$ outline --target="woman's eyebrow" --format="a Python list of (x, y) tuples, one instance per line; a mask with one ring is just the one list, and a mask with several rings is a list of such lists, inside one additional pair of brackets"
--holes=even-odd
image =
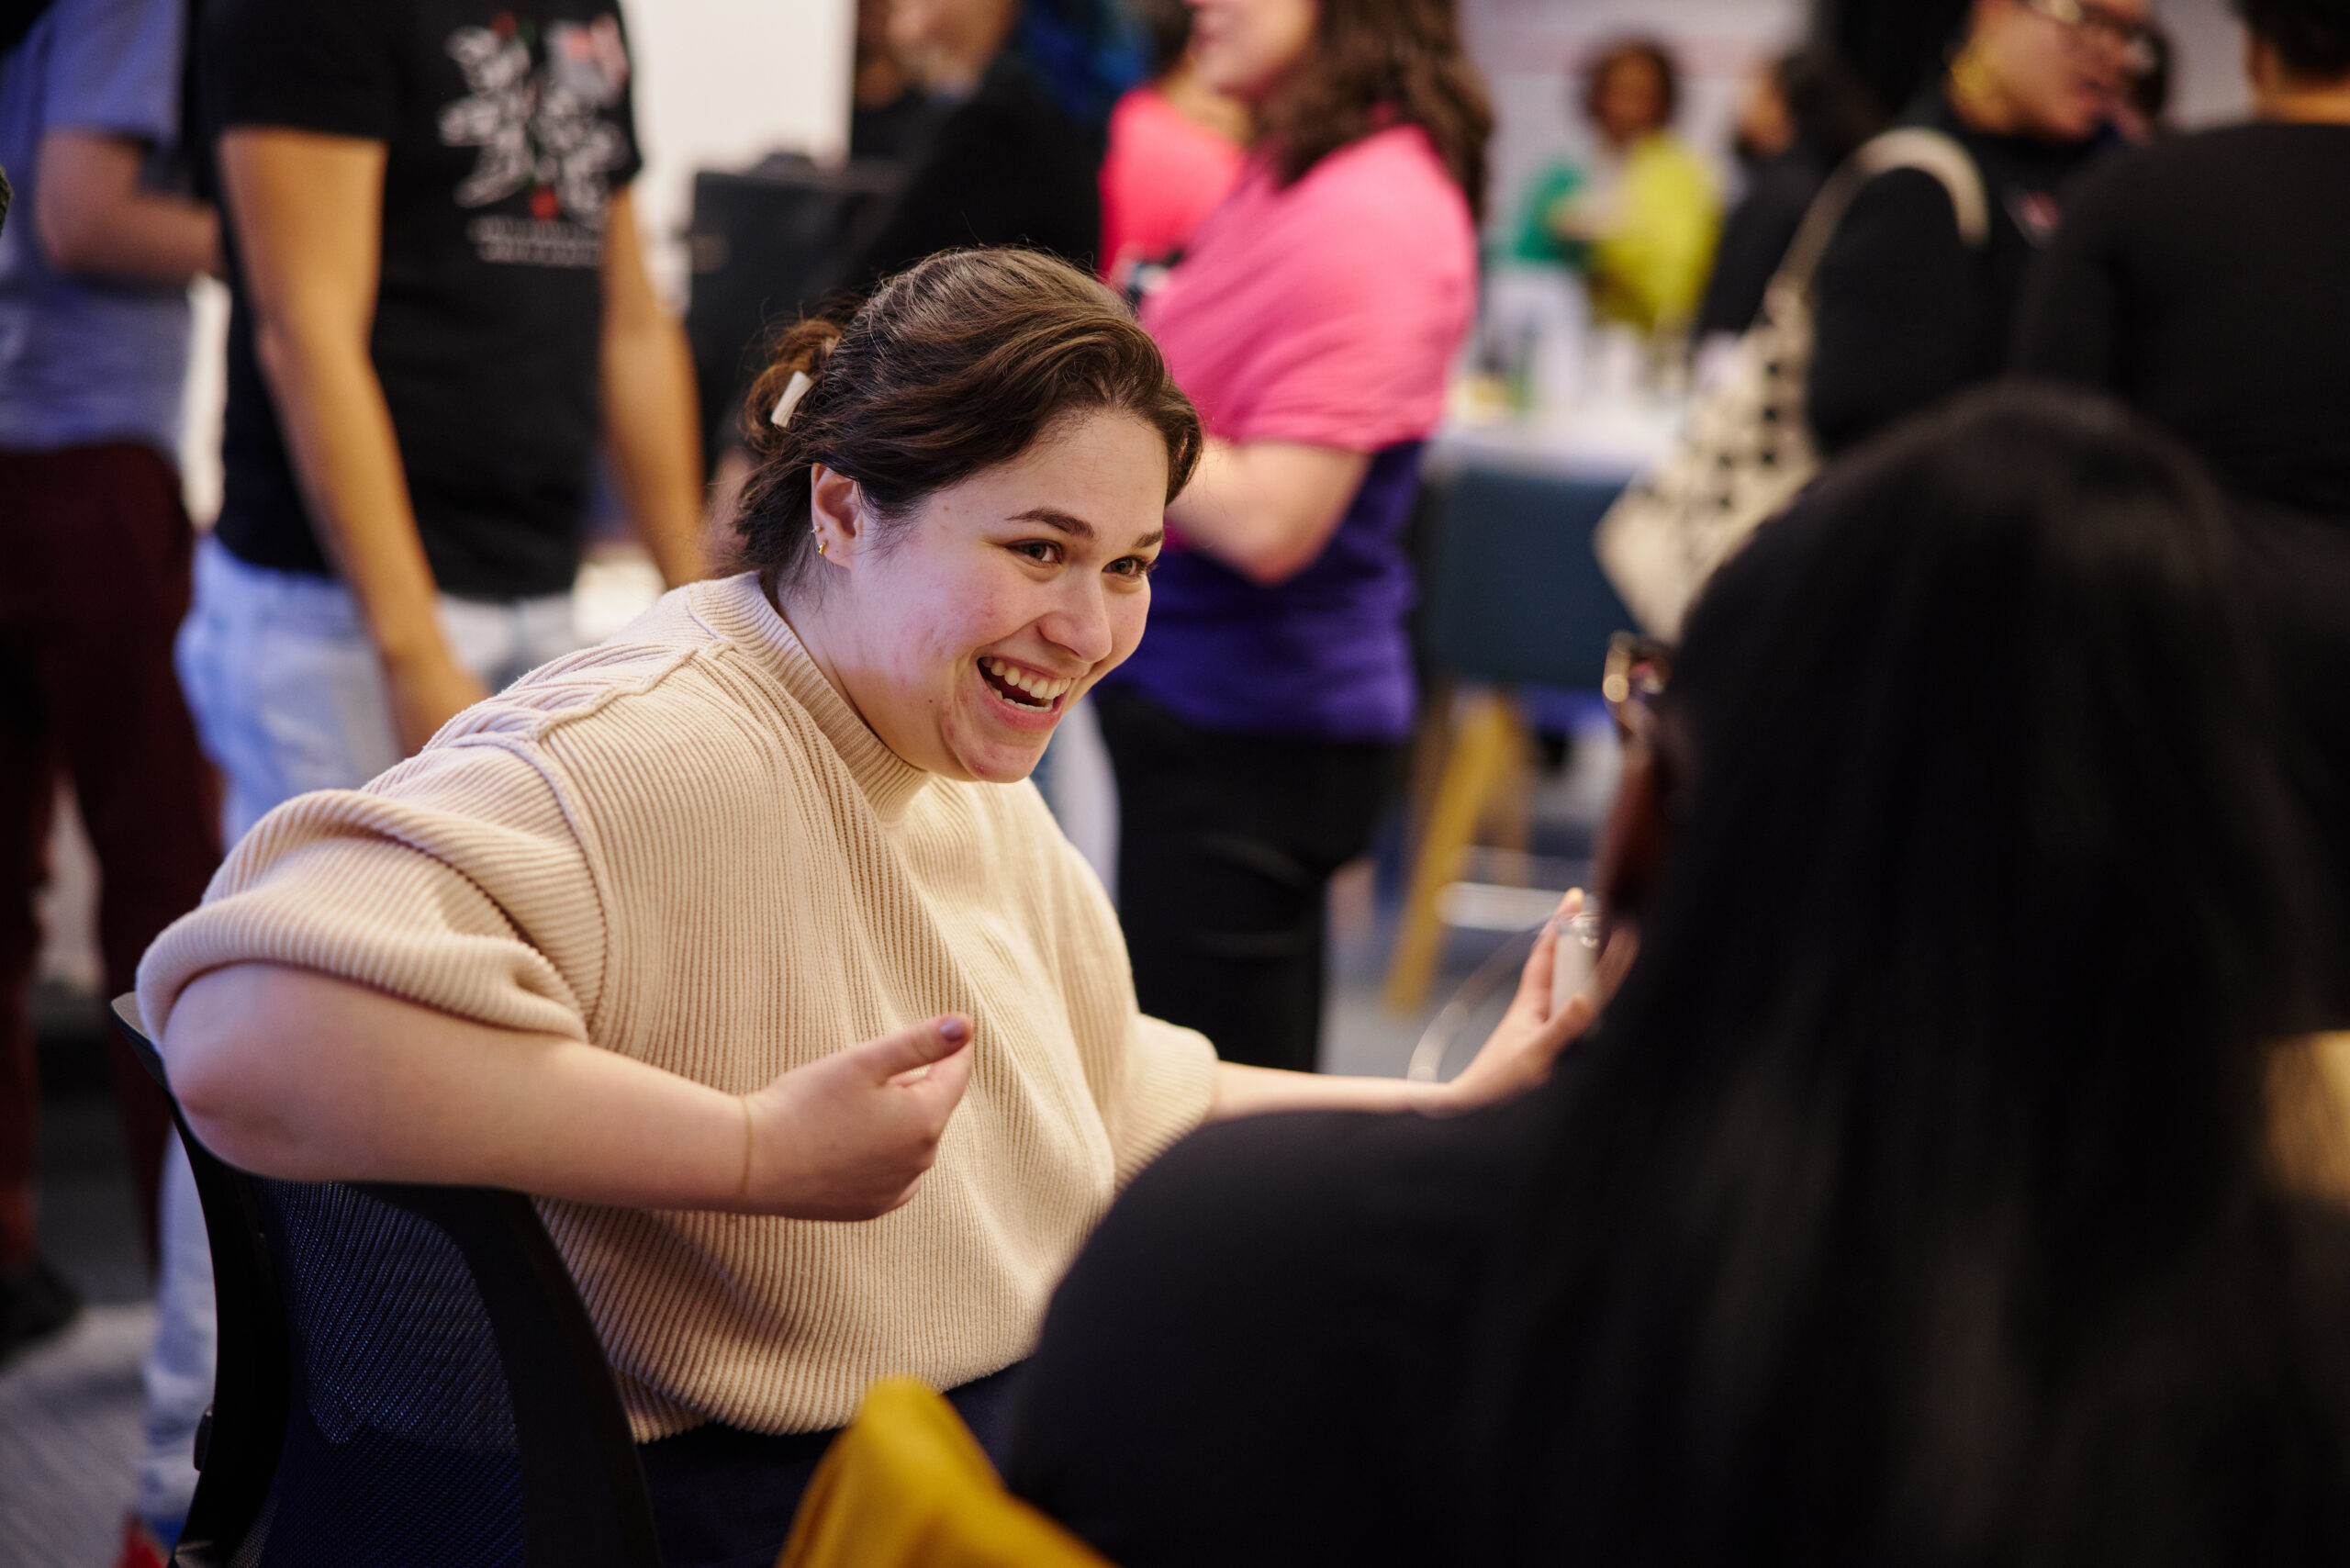
[[(1098, 538), (1098, 531), (1085, 520), (1053, 508), (1037, 507), (1012, 515), (1007, 521), (1036, 522), (1090, 543)], [(1165, 540), (1165, 530), (1161, 528), (1138, 536), (1130, 548), (1139, 550), (1158, 546)]]
[(1078, 538), (1091, 542), (1097, 537), (1097, 530), (1085, 520), (1050, 507), (1037, 507), (1013, 515), (1008, 521), (1036, 522)]

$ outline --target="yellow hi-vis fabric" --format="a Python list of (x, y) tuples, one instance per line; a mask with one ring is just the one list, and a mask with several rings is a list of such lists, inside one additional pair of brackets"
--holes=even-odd
[(857, 1417), (828, 1450), (813, 1478), (776, 1568), (1112, 1568), (1106, 1562), (1046, 1516), (1009, 1493), (948, 1401), (913, 1379), (897, 1376), (871, 1386)]

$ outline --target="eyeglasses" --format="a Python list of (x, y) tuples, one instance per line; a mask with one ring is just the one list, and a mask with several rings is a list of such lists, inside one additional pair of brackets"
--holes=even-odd
[(1621, 734), (1646, 739), (1652, 724), (1654, 701), (1662, 695), (1671, 676), (1673, 647), (1659, 640), (1621, 631), (1611, 637), (1601, 685), (1602, 696)]
[(2060, 27), (2076, 39), (2094, 38), (2122, 52), (2124, 68), (2131, 75), (2146, 75), (2154, 70), (2158, 62), (2158, 46), (2154, 32), (2148, 25), (2108, 7), (2083, 0), (2020, 0), (2026, 10)]

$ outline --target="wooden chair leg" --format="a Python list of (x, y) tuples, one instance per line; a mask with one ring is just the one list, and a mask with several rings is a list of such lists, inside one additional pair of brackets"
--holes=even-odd
[(1479, 842), (1510, 852), (1519, 863), (1496, 879), (1506, 883), (1523, 884), (1523, 863), (1531, 850), (1531, 803), (1535, 777), (1533, 739), (1516, 703), (1505, 700), (1504, 711), (1509, 732), (1505, 749), (1492, 790), (1487, 798)]
[(1384, 1000), (1391, 1011), (1406, 1015), (1416, 1014), (1425, 1002), (1441, 954), (1445, 930), (1438, 910), (1444, 888), (1453, 879), (1462, 855), (1473, 843), (1476, 827), (1505, 769), (1518, 722), (1507, 699), (1497, 692), (1479, 689), (1462, 697), (1455, 718), (1453, 735), (1420, 846), (1415, 857), (1403, 916), (1386, 981)]
[(1423, 696), (1409, 750), (1405, 827), (1402, 851), (1405, 864), (1410, 866), (1423, 843), (1453, 734), (1457, 686), (1450, 677), (1432, 676)]

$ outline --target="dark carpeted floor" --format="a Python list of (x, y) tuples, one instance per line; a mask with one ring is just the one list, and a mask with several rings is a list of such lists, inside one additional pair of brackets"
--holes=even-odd
[(139, 1367), (153, 1332), (151, 1285), (103, 1058), (102, 1017), (94, 1000), (45, 991), (37, 996), (36, 1016), (43, 1081), (40, 1213), (44, 1250), (90, 1304), (71, 1329), (0, 1364), (0, 1563), (11, 1568), (104, 1568), (114, 1560), (123, 1517), (131, 1500), (143, 1406)]

